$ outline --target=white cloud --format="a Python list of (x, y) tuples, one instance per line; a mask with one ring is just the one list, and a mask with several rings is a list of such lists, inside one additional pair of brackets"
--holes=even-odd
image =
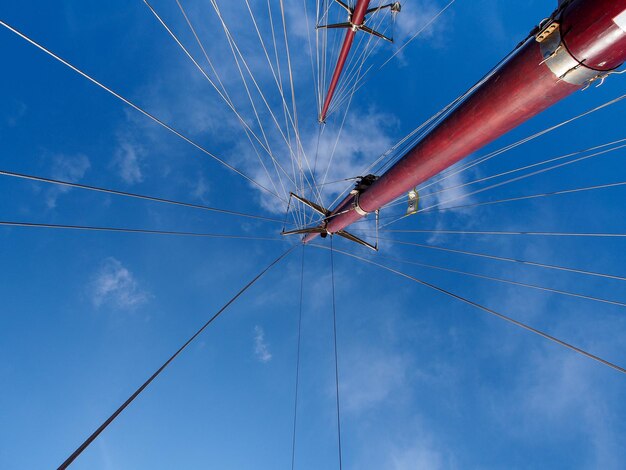
[(149, 294), (140, 288), (133, 274), (118, 260), (114, 258), (107, 258), (102, 264), (95, 276), (91, 286), (92, 303), (97, 307), (108, 305), (121, 309), (133, 309), (145, 303), (149, 299)]
[(25, 116), (28, 109), (25, 103), (17, 101), (10, 105), (9, 106), (9, 110), (10, 114), (6, 118), (6, 123), (9, 127), (13, 127), (17, 126), (21, 119)]
[(421, 435), (417, 443), (411, 447), (395, 450), (389, 458), (389, 461), (385, 468), (393, 470), (438, 470), (451, 467), (445, 464), (444, 454), (436, 449), (427, 442), (423, 441)]
[(144, 152), (142, 147), (129, 140), (124, 138), (120, 138), (118, 145), (112, 164), (122, 179), (128, 184), (133, 184), (142, 182), (144, 178), (141, 167), (141, 159)]
[(196, 181), (191, 193), (194, 198), (206, 203), (208, 200), (208, 195), (210, 191), (210, 185), (207, 181), (204, 175), (201, 174)]
[(447, 25), (446, 15), (449, 11), (445, 12), (434, 21), (432, 21), (441, 11), (448, 2), (437, 2), (430, 0), (417, 0), (402, 6), (402, 11), (397, 15), (396, 24), (396, 40), (401, 44), (408, 40), (425, 27), (418, 37), (420, 37), (431, 40), (441, 35), (435, 34), (445, 29)]
[(260, 362), (265, 363), (269, 362), (272, 358), (272, 354), (269, 350), (269, 346), (265, 340), (265, 332), (261, 326), (256, 325), (254, 329), (254, 352), (256, 357)]
[[(65, 181), (74, 182), (80, 181), (91, 166), (88, 158), (85, 155), (79, 154), (74, 156), (55, 156), (53, 160), (51, 173), (53, 178)], [(48, 208), (52, 209), (56, 207), (58, 197), (62, 194), (69, 192), (71, 188), (63, 186), (55, 185), (47, 189), (45, 196), (45, 201)]]
[[(308, 176), (310, 168), (316, 167), (316, 179), (319, 185), (324, 181), (334, 181), (361, 175), (373, 155), (377, 155), (383, 152), (394, 143), (389, 131), (396, 126), (397, 120), (393, 116), (372, 109), (363, 111), (358, 115), (349, 113), (338, 142), (337, 132), (330, 128), (323, 132), (318, 142), (318, 127), (305, 129), (300, 135), (308, 163), (302, 157), (302, 164)], [(248, 167), (247, 171), (259, 182), (269, 188), (273, 188), (272, 183), (258, 161), (256, 154), (242, 141), (237, 152)], [(262, 205), (268, 210), (279, 213), (284, 212), (285, 206), (266, 192), (259, 193)], [(280, 145), (280, 141), (276, 141), (271, 147), (281, 150), (275, 152), (274, 156), (286, 170), (291, 170), (290, 155), (286, 147)], [(322, 198), (328, 205), (349, 183), (338, 185), (326, 185), (321, 188)], [(271, 176), (275, 176), (270, 162), (268, 166)], [(281, 173), (283, 181), (288, 184), (286, 177)], [(317, 153), (317, 165), (314, 164)], [(280, 191), (280, 185), (275, 181)]]
[(409, 385), (408, 380), (409, 360), (401, 355), (377, 350), (360, 348), (349, 352), (343, 364), (349, 364), (342, 370), (341, 387), (341, 392), (343, 399), (343, 404), (346, 410), (353, 413), (361, 413), (381, 404), (388, 404), (389, 400), (398, 399)]

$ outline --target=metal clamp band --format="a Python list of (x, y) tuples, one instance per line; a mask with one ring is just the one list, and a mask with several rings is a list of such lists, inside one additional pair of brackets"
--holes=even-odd
[(368, 213), (368, 212), (362, 209), (359, 204), (359, 194), (356, 194), (354, 200), (354, 209), (358, 214), (362, 216), (366, 216)]
[(582, 86), (598, 78), (602, 73), (585, 66), (574, 58), (569, 52), (563, 42), (560, 32), (557, 28), (545, 38), (540, 44), (540, 50), (544, 59), (542, 63), (545, 63), (558, 79), (574, 85)]

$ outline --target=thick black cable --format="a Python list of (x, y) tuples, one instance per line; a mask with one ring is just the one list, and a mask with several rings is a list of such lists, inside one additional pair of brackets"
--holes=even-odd
[(58, 470), (65, 470), (117, 417), (125, 408), (131, 404), (134, 400), (177, 356), (217, 318), (238, 298), (270, 269), (290, 253), (296, 247), (294, 246), (288, 250), (277, 258), (250, 281), (216, 313), (193, 335), (155, 372), (108, 418), (58, 467)]
[(332, 294), (333, 327), (334, 349), (336, 397), (337, 423), (338, 445), (339, 470), (342, 470), (342, 450), (341, 431), (340, 408), (339, 379), (338, 360), (337, 337), (336, 314), (335, 291), (334, 260), (333, 238), (331, 235), (330, 248), (331, 274)]
[(300, 289), (299, 312), (298, 322), (297, 347), (296, 372), (295, 381), (294, 415), (293, 423), (292, 444), (292, 454), (291, 469), (295, 470), (295, 458), (296, 440), (297, 418), (298, 403), (299, 381), (300, 371), (301, 349), (301, 335), (302, 317), (303, 303), (304, 269), (305, 260), (304, 251), (305, 246), (303, 243), (302, 248), (302, 255)]
[(28, 180), (53, 184), (68, 187), (132, 198), (167, 204), (209, 211), (261, 220), (281, 223), (283, 221), (276, 219), (224, 209), (197, 204), (178, 201), (168, 199), (116, 190), (66, 181), (26, 174), (0, 170), (0, 175), (18, 178)]
[(73, 225), (38, 223), (11, 221), (4, 221), (0, 220), (0, 226), (28, 227), (31, 228), (44, 228), (91, 231), (113, 232), (122, 233), (136, 233), (149, 234), (166, 235), (185, 236), (211, 238), (236, 239), (258, 240), (279, 241), (285, 241), (281, 238), (258, 237), (239, 235), (193, 232), (155, 230), (126, 228), (89, 226)]
[[(626, 369), (577, 347), (523, 323), (489, 308), (432, 284), (376, 262), (344, 251), (336, 250), (335, 251), (342, 254), (379, 267), (403, 277), (465, 303), (510, 323), (562, 346), (595, 361), (605, 365), (621, 373), (626, 374)], [(321, 245), (311, 244), (311, 246), (324, 249), (329, 249)]]

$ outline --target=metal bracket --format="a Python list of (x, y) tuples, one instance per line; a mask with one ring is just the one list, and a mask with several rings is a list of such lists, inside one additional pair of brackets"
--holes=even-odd
[[(292, 235), (305, 235), (315, 233), (320, 234), (323, 239), (329, 234), (326, 228), (328, 218), (332, 216), (332, 212), (315, 203), (292, 192), (290, 192), (289, 204), (292, 197), (325, 217), (324, 221), (320, 226), (289, 230), (282, 229), (281, 235), (285, 236)], [(334, 233), (339, 236), (378, 252), (378, 234), (379, 212), (377, 209), (376, 213), (376, 220), (377, 240), (375, 246), (344, 230), (340, 230)], [(352, 190), (356, 191), (354, 208), (359, 214), (364, 215), (368, 214), (358, 206), (358, 191)]]
[(547, 39), (560, 27), (559, 23), (555, 21), (550, 21), (540, 32), (536, 34), (535, 38), (537, 42), (541, 43)]
[(349, 240), (366, 247), (374, 251), (378, 251), (378, 247), (377, 245), (373, 245), (348, 232), (344, 230), (341, 230), (335, 233), (335, 234)]
[[(351, 29), (355, 32), (360, 30), (366, 33), (387, 41), (392, 43), (394, 42), (393, 38), (388, 37), (381, 33), (372, 29), (365, 25), (366, 19), (364, 17), (363, 24), (357, 25), (352, 22), (352, 17), (354, 10), (341, 0), (336, 0), (334, 1), (349, 13), (347, 22), (323, 25), (316, 25), (316, 29)], [(384, 5), (368, 9), (365, 14), (366, 15), (385, 9), (389, 8), (393, 14), (395, 14), (401, 11), (401, 6), (400, 2), (394, 2)]]
[(328, 210), (319, 205), (300, 196), (290, 191), (290, 198), (292, 197), (302, 203), (309, 207), (321, 215), (328, 217), (332, 212)]

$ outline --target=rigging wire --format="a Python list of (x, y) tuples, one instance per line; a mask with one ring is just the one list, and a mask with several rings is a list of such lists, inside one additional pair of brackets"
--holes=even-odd
[(299, 387), (301, 352), (301, 331), (302, 321), (304, 280), (305, 250), (305, 245), (302, 243), (301, 260), (302, 258), (301, 267), (300, 292), (299, 310), (297, 334), (297, 352), (295, 384), (294, 412), (292, 442), (292, 449), (291, 470), (295, 469), (296, 432), (297, 426), (298, 397)]
[[(328, 115), (330, 115), (336, 110), (340, 108), (347, 98), (347, 94), (353, 94), (356, 89), (355, 85), (361, 75), (362, 70), (365, 63), (373, 53), (380, 45), (383, 40), (379, 38), (375, 38), (372, 34), (362, 33), (356, 45), (355, 49), (361, 51), (357, 54), (351, 54), (347, 62), (344, 67), (343, 77), (342, 82), (335, 93), (336, 97), (331, 105), (329, 109)], [(370, 28), (376, 31), (379, 31), (384, 35), (390, 26), (388, 25), (381, 32), (380, 28), (386, 16), (382, 10), (376, 10), (364, 21), (370, 24), (374, 21), (378, 22)], [(365, 41), (365, 47), (361, 47)], [(367, 35), (367, 42), (365, 40)]]
[[(432, 205), (417, 211), (416, 213), (427, 212), (438, 209), (441, 205), (456, 201), (460, 199), (464, 199), (477, 194), (505, 185), (509, 184), (556, 169), (594, 157), (604, 155), (609, 153), (626, 147), (626, 143), (616, 147), (580, 157), (561, 163), (554, 165), (529, 173), (506, 180), (465, 194), (460, 195), (452, 198)], [(385, 224), (381, 228), (391, 225), (413, 214), (405, 214)]]
[[(538, 138), (575, 121), (615, 104), (620, 102), (626, 98), (626, 94), (620, 96), (575, 116), (508, 145), (502, 147), (472, 161), (456, 164), (434, 176), (417, 188), (418, 192), (422, 191), (449, 178), (503, 154), (515, 148)], [(386, 157), (402, 143), (406, 142), (411, 135), (408, 136), (382, 155), (376, 162)], [(449, 107), (459, 99), (457, 99), (425, 123), (412, 132), (412, 134), (425, 126), (425, 124), (442, 114)], [(396, 204), (406, 196), (403, 195), (390, 202), (386, 207)], [(420, 134), (416, 141), (434, 127), (434, 124)], [(402, 148), (406, 148), (414, 143), (410, 143)]]
[[(246, 128), (255, 138), (268, 154), (271, 154), (271, 150), (263, 146), (263, 144), (243, 118), (237, 111), (232, 103), (217, 86), (195, 59), (170, 28), (147, 0), (143, 0), (144, 3), (162, 26), (178, 45), (185, 54), (192, 62), (195, 66), (219, 95), (235, 114), (237, 118), (241, 121)], [(182, 4), (178, 3), (179, 8), (182, 8)], [(186, 19), (188, 19), (185, 13), (184, 15)]]
[(442, 175), (442, 178), (430, 182), (426, 185), (418, 188), (420, 191), (425, 189), (448, 178), (485, 162), (510, 150), (551, 132), (573, 122), (626, 99), (626, 93), (620, 96), (559, 123), (506, 146), (492, 152), (476, 160), (467, 163), (458, 168), (451, 168)]
[(619, 187), (626, 185), (626, 182), (617, 182), (613, 183), (610, 183), (579, 188), (570, 189), (536, 194), (509, 198), (463, 205), (429, 209), (422, 212), (438, 212), (448, 210), (452, 210), (472, 208), (482, 206), (498, 204), (502, 203), (515, 202), (524, 200), (533, 199), (558, 195), (570, 194), (580, 192), (589, 191)]
[[(285, 126), (287, 133), (287, 139), (289, 147), (291, 148), (291, 136), (289, 128), (289, 124), (290, 122), (295, 132), (295, 124), (284, 95), (282, 85), (277, 75), (268, 53), (267, 48), (264, 41), (255, 18), (255, 16), (248, 0), (245, 1), (248, 11), (267, 61), (268, 64), (281, 98), (282, 102), (283, 111), (285, 119)], [(304, 149), (298, 135), (296, 135), (298, 148), (305, 154)], [(305, 19), (308, 26), (308, 18), (305, 3)], [(292, 169), (295, 179), (295, 167), (292, 158)], [(271, 9), (268, 3), (268, 10), (271, 16)], [(270, 22), (273, 30), (273, 23), (270, 15)], [(300, 181), (303, 188), (304, 186), (304, 181)], [(277, 67), (279, 66), (278, 57), (277, 55)], [(309, 48), (311, 47), (309, 33)], [(276, 54), (277, 54), (276, 46), (274, 43)], [(311, 64), (312, 62), (312, 51), (311, 53)], [(303, 172), (302, 168), (299, 169), (304, 173)], [(313, 171), (312, 178), (314, 175)]]
[(0, 175), (5, 176), (13, 177), (21, 179), (47, 183), (67, 187), (74, 188), (137, 199), (203, 210), (237, 216), (271, 222), (283, 223), (283, 220), (250, 214), (224, 209), (203, 205), (178, 201), (140, 194), (121, 191), (105, 188), (87, 185), (49, 178), (26, 174), (0, 170)]
[[(315, 182), (315, 175), (314, 175), (308, 158), (301, 143), (296, 97), (296, 93), (292, 68), (291, 58), (287, 29), (285, 11), (283, 0), (279, 0), (284, 36), (284, 41), (287, 60), (287, 67), (289, 75), (289, 80), (291, 92), (293, 115), (293, 123), (296, 140), (298, 144), (297, 148), (298, 156), (298, 163), (301, 173), (301, 178), (305, 178), (313, 194), (317, 196), (319, 203), (323, 204), (321, 193), (318, 191), (316, 192), (312, 187)], [(302, 157), (307, 166), (311, 181), (310, 181), (303, 168), (300, 155), (302, 155)]]
[(481, 231), (459, 230), (443, 230), (436, 229), (432, 230), (384, 230), (385, 233), (416, 233), (439, 234), (472, 235), (517, 235), (540, 236), (569, 237), (582, 237), (615, 238), (626, 238), (626, 233), (587, 233), (536, 231)]
[[(528, 331), (552, 342), (611, 368), (623, 374), (626, 374), (626, 369), (622, 367), (589, 352), (532, 327), (528, 325), (475, 302), (452, 292), (425, 281), (414, 277), (395, 269), (357, 255), (339, 250), (335, 250), (336, 252), (375, 266), (393, 273), (436, 291), (474, 307), (503, 320)], [(321, 245), (311, 244), (310, 246), (329, 250), (328, 248)]]
[(249, 176), (207, 150), (199, 144), (184, 135), (171, 126), (129, 100), (73, 65), (45, 47), (0, 19), (0, 25), (4, 27), (15, 34), (69, 68), (139, 112), (183, 140), (190, 144), (203, 153), (210, 157), (264, 191), (272, 195), (285, 203), (288, 202), (284, 198), (255, 180)]
[(342, 470), (342, 451), (341, 430), (340, 407), (339, 376), (338, 361), (337, 338), (336, 313), (335, 290), (334, 260), (333, 238), (331, 235), (330, 246), (331, 276), (332, 292), (333, 329), (334, 347), (335, 374), (336, 396), (337, 424), (338, 446), (339, 470)]
[(609, 304), (621, 307), (626, 307), (626, 303), (618, 301), (580, 294), (546, 287), (533, 284), (529, 284), (521, 282), (474, 273), (435, 265), (428, 264), (397, 258), (389, 257), (381, 255), (380, 257), (388, 260), (417, 266), (425, 268), (443, 271), (497, 282), (544, 291), (561, 295), (584, 299), (596, 302)]
[(541, 263), (532, 261), (511, 258), (488, 254), (449, 248), (436, 245), (421, 244), (412, 242), (408, 242), (396, 239), (385, 238), (381, 237), (380, 240), (387, 241), (403, 245), (447, 252), (502, 261), (544, 268), (569, 272), (591, 276), (600, 277), (622, 281), (626, 281), (626, 277), (602, 273), (566, 267), (550, 264)]
[[(224, 94), (229, 103), (234, 107), (234, 103), (229, 94), (219, 74), (215, 68), (206, 50), (184, 8), (180, 1), (181, 0), (175, 0), (182, 14), (205, 58)], [(241, 125), (266, 175), (271, 182), (275, 192), (279, 192), (257, 148), (252, 139), (251, 134), (246, 126), (246, 123), (239, 119)], [(272, 161), (272, 162), (277, 173), (278, 173), (276, 162)], [(282, 180), (278, 174), (279, 181), (282, 187)], [(283, 192), (286, 193), (284, 186), (283, 187)]]
[[(454, 4), (456, 0), (452, 0), (445, 6), (435, 15), (421, 28), (406, 42), (396, 51), (381, 65), (378, 68), (375, 72), (378, 72), (403, 50), (405, 47), (419, 36), (435, 22), (442, 15)], [(373, 66), (372, 64), (366, 71), (361, 79), (361, 83), (357, 82), (358, 87), (355, 89), (359, 89), (365, 84), (369, 74)]]
[(175, 231), (157, 230), (129, 228), (92, 226), (74, 225), (39, 223), (16, 221), (10, 221), (0, 220), (0, 226), (38, 228), (44, 228), (68, 230), (96, 231), (101, 232), (134, 233), (183, 236), (206, 238), (239, 239), (250, 240), (285, 241), (284, 238), (259, 237), (227, 234)]
[[(519, 44), (505, 57), (501, 60), (486, 74), (469, 89), (451, 102), (423, 123), (402, 139), (390, 149), (385, 152), (376, 160), (365, 169), (361, 174), (367, 174), (372, 171), (379, 174), (383, 172), (402, 157), (402, 155), (421, 140), (463, 102), (477, 89), (494, 75), (503, 66), (513, 57), (519, 48), (527, 42), (528, 38)], [(338, 195), (330, 206), (332, 206), (348, 192), (351, 188), (347, 188)]]
[[(435, 195), (469, 186), (478, 183), (487, 181), (514, 173), (533, 168), (539, 166), (579, 155), (623, 142), (626, 142), (626, 138), (615, 140), (614, 141), (571, 153), (527, 165), (502, 172), (497, 174), (484, 177), (468, 182), (446, 187), (426, 194), (420, 195), (421, 200)], [(405, 201), (400, 201), (396, 202), (390, 203), (383, 207), (387, 208), (405, 203)], [(616, 150), (622, 147), (618, 147), (610, 150)]]
[(242, 288), (219, 310), (205, 323), (168, 359), (108, 418), (58, 467), (58, 470), (65, 470), (104, 430), (140, 395), (146, 387), (159, 376), (180, 353), (184, 350), (216, 319), (247, 290), (253, 285), (268, 271), (295, 249), (295, 244), (272, 262)]
[[(228, 105), (229, 102), (226, 98), (183, 44), (171, 29), (160, 16), (147, 0), (142, 0), (166, 31), (178, 45), (184, 53), (192, 62), (199, 71), (218, 93)], [(241, 116), (237, 112), (233, 105), (229, 105), (233, 111), (244, 125), (252, 134), (258, 142), (261, 147), (271, 158), (275, 166), (281, 167), (274, 157), (260, 119), (251, 97), (250, 98), (255, 115), (266, 145), (263, 144)], [(282, 182), (280, 176), (278, 176), (281, 185), (286, 196), (287, 192)], [(244, 79), (244, 85), (250, 97), (249, 91)], [(273, 186), (276, 187), (272, 179), (270, 178)], [(287, 178), (290, 176), (283, 170)]]
[[(293, 127), (296, 140), (296, 152), (294, 152), (288, 138), (284, 133), (268, 101), (254, 76), (235, 39), (227, 25), (223, 17), (215, 0), (210, 0), (213, 7), (222, 25), (238, 68), (246, 90), (248, 89), (243, 73), (239, 65), (238, 55), (248, 74), (274, 122), (278, 131), (287, 145), (289, 149), (290, 156), (295, 159), (300, 172), (300, 178), (304, 187), (304, 179), (310, 188), (315, 183), (310, 180), (303, 167), (301, 155), (304, 157), (304, 161), (309, 168), (309, 174), (311, 174), (310, 166), (302, 145), (298, 125), (297, 114), (297, 110), (295, 102), (295, 91), (292, 90), (292, 99), (294, 116), (288, 115)], [(286, 25), (284, 25), (285, 33), (285, 40), (290, 77), (291, 86), (293, 87), (293, 79), (291, 71), (291, 62), (287, 40), (286, 31)], [(252, 97), (248, 95), (254, 109), (256, 109)], [(296, 182), (292, 180), (293, 185), (297, 188)], [(282, 17), (284, 22), (285, 20), (283, 11)], [(259, 126), (263, 127), (259, 120)]]

